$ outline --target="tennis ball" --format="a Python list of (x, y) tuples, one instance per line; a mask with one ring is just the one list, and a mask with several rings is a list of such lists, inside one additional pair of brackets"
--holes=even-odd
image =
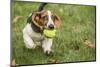
[(44, 29), (43, 34), (44, 32), (44, 35), (51, 38), (55, 37), (56, 33), (56, 30), (54, 29), (52, 30)]

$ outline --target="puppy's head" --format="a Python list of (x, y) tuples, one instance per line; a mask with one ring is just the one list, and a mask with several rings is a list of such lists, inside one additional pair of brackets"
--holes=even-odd
[(50, 29), (59, 28), (60, 24), (60, 18), (56, 15), (51, 12), (52, 11), (46, 10), (44, 10), (40, 12), (36, 12), (35, 15), (32, 16), (32, 19), (33, 23), (39, 27), (42, 27)]

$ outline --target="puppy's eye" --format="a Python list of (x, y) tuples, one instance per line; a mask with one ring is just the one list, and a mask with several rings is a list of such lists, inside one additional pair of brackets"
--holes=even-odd
[(51, 15), (52, 20), (54, 21), (55, 20), (55, 16), (53, 15)]
[(44, 20), (48, 20), (47, 16), (43, 16), (42, 19)]
[(42, 20), (44, 25), (46, 25), (48, 21), (48, 17), (46, 16), (42, 16), (41, 20)]

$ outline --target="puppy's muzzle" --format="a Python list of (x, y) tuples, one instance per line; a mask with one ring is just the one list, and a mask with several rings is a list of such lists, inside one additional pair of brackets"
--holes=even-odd
[(48, 25), (49, 30), (50, 29), (54, 29), (54, 25), (53, 24), (49, 24), (51, 25)]

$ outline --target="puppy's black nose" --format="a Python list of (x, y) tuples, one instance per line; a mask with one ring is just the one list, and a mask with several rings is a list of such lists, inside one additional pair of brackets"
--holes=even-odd
[(52, 24), (51, 23), (48, 27), (51, 29), (54, 29), (54, 25)]

